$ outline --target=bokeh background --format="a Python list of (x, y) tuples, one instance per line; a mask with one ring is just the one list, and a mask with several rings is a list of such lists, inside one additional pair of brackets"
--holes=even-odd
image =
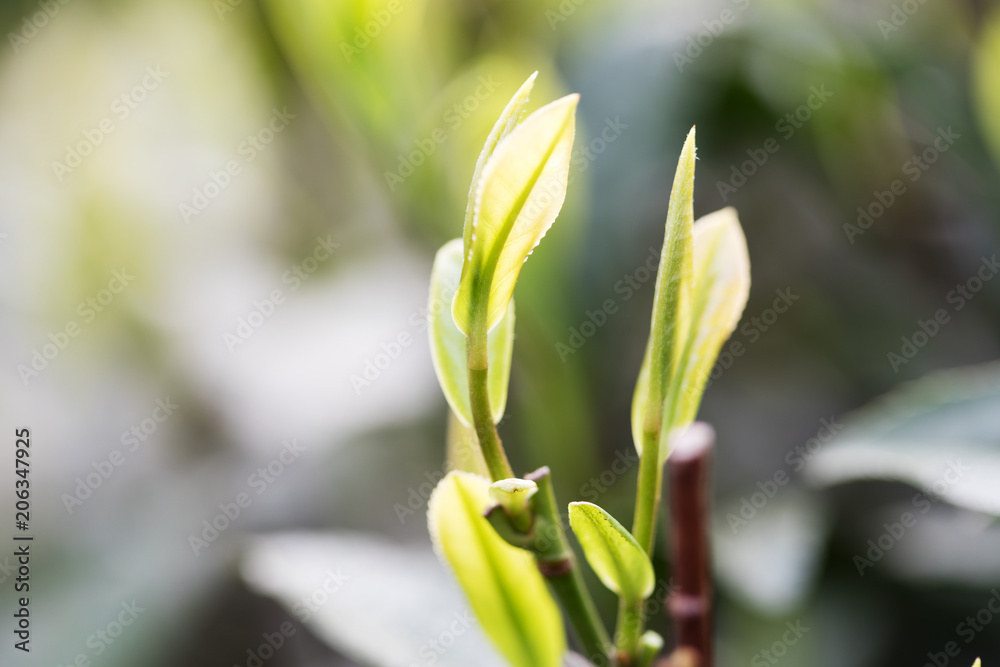
[[(984, 1), (732, 0), (701, 2), (627, 0), (45, 0), (6, 2), (0, 8), (0, 294), (3, 329), (0, 413), (10, 454), (16, 428), (31, 428), (33, 461), (32, 653), (13, 651), (13, 456), (2, 456), (0, 575), (4, 665), (192, 666), (497, 665), (453, 585), (432, 554), (424, 523), (425, 497), (446, 466), (446, 405), (436, 385), (426, 341), (426, 289), (433, 252), (459, 233), (473, 164), (493, 120), (520, 82), (537, 69), (533, 108), (569, 91), (582, 93), (569, 197), (557, 222), (521, 275), (511, 396), (501, 430), (517, 471), (550, 465), (561, 500), (592, 499), (623, 519), (631, 514), (635, 477), (628, 413), (648, 326), (653, 286), (641, 269), (662, 238), (670, 182), (684, 135), (697, 123), (696, 215), (735, 205), (748, 238), (754, 284), (744, 318), (720, 360), (700, 413), (718, 432), (715, 482), (719, 665), (875, 666), (1000, 665), (1000, 369), (1000, 280), (995, 280), (1000, 202), (1000, 20), (997, 7)], [(670, 565), (659, 551), (657, 601), (669, 592)], [(613, 618), (614, 598), (594, 585), (604, 615)], [(659, 612), (650, 625), (669, 635), (669, 621)], [(591, 317), (609, 299), (615, 313)]]

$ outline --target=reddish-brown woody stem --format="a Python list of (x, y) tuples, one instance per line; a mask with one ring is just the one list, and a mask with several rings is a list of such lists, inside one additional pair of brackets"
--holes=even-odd
[(712, 594), (708, 529), (709, 479), (715, 435), (713, 429), (705, 423), (695, 422), (677, 440), (667, 464), (669, 491), (671, 545), (674, 583), (678, 592), (670, 598), (670, 613), (673, 618), (678, 648), (692, 649), (698, 653), (697, 667), (712, 667)]

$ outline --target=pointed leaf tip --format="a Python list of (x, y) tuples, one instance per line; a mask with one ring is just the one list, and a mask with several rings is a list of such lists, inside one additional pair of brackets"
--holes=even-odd
[[(693, 254), (692, 247), (694, 164), (695, 141), (693, 128), (685, 140), (678, 162), (672, 186), (659, 265), (655, 287), (649, 337), (633, 400), (633, 433), (637, 448), (642, 451), (644, 440), (658, 438), (662, 444), (667, 434), (660, 432), (669, 429), (670, 416), (666, 405), (690, 326), (693, 285)], [(661, 456), (665, 457), (665, 445), (661, 445)]]
[(492, 329), (499, 321), (511, 297), (521, 267), (553, 223), (565, 199), (569, 167), (575, 130), (575, 111), (580, 95), (571, 94), (540, 108), (518, 125), (499, 143), (483, 168), (472, 201), (471, 229), (467, 226), (465, 253), (460, 286), (453, 302), (452, 313), (457, 327), (468, 336), (473, 326), (481, 326), (481, 320), (473, 321), (473, 317), (485, 317), (487, 330)]
[(750, 267), (745, 238), (734, 208), (724, 208), (693, 223), (693, 198), (695, 130), (692, 126), (682, 150), (671, 194), (663, 248), (656, 284), (649, 339), (633, 397), (632, 424), (634, 442), (641, 454), (646, 440), (651, 443), (655, 436), (661, 462), (669, 455), (671, 434), (676, 428), (686, 426), (694, 419), (711, 371), (722, 345), (737, 325), (745, 307), (750, 287)]
[(538, 72), (534, 71), (525, 81), (514, 94), (505, 106), (490, 132), (475, 165), (470, 187), (463, 231), (463, 240), (466, 256), (471, 248), (475, 205), (474, 201), (482, 171), (498, 144), (517, 126), (521, 119), (521, 115), (527, 106)]

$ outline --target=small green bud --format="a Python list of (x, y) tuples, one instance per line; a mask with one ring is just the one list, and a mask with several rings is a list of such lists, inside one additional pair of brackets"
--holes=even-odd
[(530, 501), (532, 497), (539, 490), (535, 482), (516, 478), (498, 480), (492, 484), (489, 489), (490, 498), (501, 507), (515, 529), (521, 533), (529, 533), (533, 522), (533, 515)]

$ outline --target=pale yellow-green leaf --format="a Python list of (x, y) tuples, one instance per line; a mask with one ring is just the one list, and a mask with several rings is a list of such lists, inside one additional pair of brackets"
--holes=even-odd
[(498, 144), (482, 170), (475, 195), (472, 227), (458, 291), (453, 302), (453, 316), (458, 328), (468, 335), (472, 326), (472, 307), (485, 308), (486, 330), (492, 329), (504, 315), (522, 265), (555, 220), (565, 198), (575, 126), (575, 110), (580, 96), (573, 94), (546, 105), (529, 116)]
[(502, 111), (490, 133), (477, 160), (471, 182), (463, 232), (464, 247), (467, 252), (471, 245), (471, 240), (475, 207), (475, 198), (481, 173), (488, 160), (492, 155), (498, 143), (508, 135), (518, 124), (522, 113), (527, 105), (538, 73), (536, 71), (528, 78), (516, 92)]
[(489, 477), (489, 472), (473, 426), (464, 424), (455, 414), (453, 410), (449, 409), (448, 421), (446, 435), (446, 469), (470, 472)]
[(690, 321), (693, 259), (692, 242), (694, 174), (695, 168), (695, 129), (692, 128), (685, 141), (678, 164), (670, 196), (664, 239), (656, 281), (649, 339), (633, 398), (633, 435), (637, 448), (641, 453), (644, 439), (656, 437), (660, 433), (664, 399), (679, 360)]
[(728, 207), (702, 217), (694, 226), (694, 273), (691, 323), (678, 370), (671, 391), (673, 395), (670, 400), (678, 402), (672, 421), (672, 427), (686, 426), (694, 420), (707, 381), (722, 345), (730, 336), (740, 320), (748, 299), (750, 284), (750, 264), (746, 240), (734, 208)]
[[(695, 418), (706, 383), (721, 347), (737, 325), (747, 302), (750, 284), (750, 267), (745, 238), (735, 210), (728, 207), (699, 219), (693, 226), (693, 240), (692, 309), (689, 328), (681, 337), (680, 352), (675, 373), (671, 376), (664, 399), (666, 407), (659, 442), (661, 461), (668, 457), (670, 433), (691, 423)], [(640, 389), (649, 382), (648, 354), (642, 366), (633, 405), (632, 419), (633, 433), (641, 433), (643, 416)], [(637, 449), (642, 452), (641, 437), (635, 437)]]
[(428, 517), (430, 532), (437, 551), (451, 567), (483, 629), (509, 663), (515, 667), (559, 667), (566, 648), (565, 633), (560, 612), (551, 596), (531, 554), (508, 544), (498, 536), (482, 514), (490, 503), (488, 479), (468, 473), (451, 472), (438, 484), (429, 501)]
[(640, 602), (650, 595), (654, 586), (654, 572), (650, 561), (645, 551), (625, 528), (607, 512), (598, 506), (588, 502), (574, 502), (569, 504), (569, 520), (573, 531), (580, 543), (587, 561), (604, 585), (630, 603)]
[[(436, 255), (432, 269), (428, 308), (428, 329), (433, 363), (440, 385), (451, 408), (465, 426), (473, 423), (470, 404), (467, 347), (467, 337), (455, 326), (450, 306), (459, 281), (462, 264), (462, 239), (454, 239), (443, 246)], [(498, 326), (489, 332), (487, 345), (489, 362), (488, 377), (491, 412), (495, 424), (503, 415), (507, 397), (514, 336), (514, 303), (511, 299)]]

